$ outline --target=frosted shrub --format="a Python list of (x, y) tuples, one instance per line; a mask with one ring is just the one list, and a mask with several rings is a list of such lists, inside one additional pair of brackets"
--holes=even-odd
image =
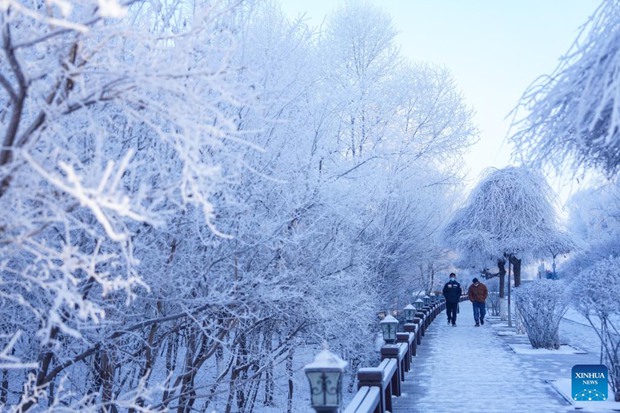
[(525, 284), (516, 289), (515, 296), (515, 301), (520, 316), (531, 344), (534, 348), (557, 349), (560, 347), (560, 343), (558, 330), (560, 321), (567, 308), (564, 285), (560, 282), (552, 280), (542, 279), (529, 283)]
[(617, 287), (620, 282), (620, 257), (602, 259), (579, 273), (571, 285), (571, 294), (577, 305), (577, 310), (584, 315), (601, 340), (602, 356), (602, 363), (608, 367), (609, 373), (609, 381), (614, 392), (615, 401), (620, 401), (620, 304)]

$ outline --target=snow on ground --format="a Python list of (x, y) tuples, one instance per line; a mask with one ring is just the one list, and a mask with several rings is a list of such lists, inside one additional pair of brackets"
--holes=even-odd
[(515, 352), (513, 348), (524, 348), (530, 344), (526, 335), (510, 334), (515, 328), (510, 328), (496, 317), (488, 317), (484, 327), (474, 327), (471, 303), (462, 302), (456, 327), (447, 326), (445, 312), (441, 313), (431, 325), (420, 346), (411, 371), (403, 384), (403, 396), (394, 400), (394, 412), (421, 413), (465, 412), (472, 413), (543, 412), (549, 413), (580, 412), (607, 412), (620, 411), (620, 402), (573, 402), (570, 395), (571, 368), (577, 364), (600, 364), (599, 349), (596, 336), (590, 327), (573, 320), (562, 321), (560, 332), (561, 344), (584, 351), (550, 352)]
[(515, 343), (511, 343), (513, 344), (508, 344), (512, 351), (519, 354), (540, 355), (544, 355), (575, 354), (587, 354), (586, 350), (582, 350), (569, 345), (562, 344), (559, 349), (555, 350), (543, 349), (535, 349), (529, 344)]

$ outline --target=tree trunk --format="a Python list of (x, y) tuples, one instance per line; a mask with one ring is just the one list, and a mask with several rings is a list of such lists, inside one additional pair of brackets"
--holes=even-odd
[(194, 361), (197, 351), (197, 332), (192, 330), (188, 332), (188, 333), (183, 371), (181, 378), (181, 383), (178, 402), (177, 413), (189, 413), (193, 404), (193, 394), (194, 378), (196, 373)]
[(286, 372), (288, 380), (288, 390), (287, 409), (287, 413), (292, 413), (293, 409), (293, 396), (294, 384), (293, 380), (294, 374), (293, 365), (294, 347), (290, 345), (286, 361)]
[(519, 259), (514, 256), (510, 256), (510, 263), (512, 264), (514, 279), (514, 284), (515, 288), (520, 286), (521, 282), (521, 259)]
[[(158, 352), (154, 345), (155, 338), (158, 328), (158, 324), (156, 323), (151, 326), (148, 337), (147, 341), (147, 345), (145, 349), (145, 358), (143, 366), (141, 368), (139, 375), (141, 381), (147, 381), (151, 375), (152, 370), (155, 363), (156, 355)], [(142, 407), (144, 406), (144, 400), (141, 396), (136, 399), (136, 405)], [(129, 409), (128, 413), (132, 413), (136, 410), (132, 409)], [(160, 302), (158, 302), (157, 306), (160, 307)]]
[(207, 397), (203, 408), (203, 412), (206, 412), (211, 402), (212, 403), (220, 384), (225, 380), (227, 375), (233, 368), (233, 364), (236, 359), (235, 355), (230, 355), (227, 363), (225, 368), (221, 370), (218, 368), (218, 376), (212, 384)]
[[(267, 366), (265, 366), (265, 370), (264, 397), (263, 404), (266, 406), (274, 406), (274, 392), (275, 388), (274, 371), (274, 363), (271, 361), (267, 361)], [(264, 336), (264, 340), (265, 354), (270, 354), (273, 350), (273, 342), (272, 344), (273, 337), (272, 330), (270, 327), (265, 329)]]
[(248, 389), (248, 383), (246, 382), (248, 365), (250, 359), (247, 339), (244, 334), (239, 341), (237, 356), (237, 365), (234, 370), (235, 374), (233, 379), (238, 383), (235, 387), (235, 392), (237, 412), (246, 412), (246, 402), (248, 395), (247, 391)]
[(505, 260), (501, 259), (500, 258), (497, 262), (499, 274), (499, 296), (502, 300), (505, 296), (505, 276), (506, 272), (505, 265)]
[(505, 265), (506, 261), (503, 259), (498, 259), (497, 263), (498, 267), (499, 277), (499, 311), (501, 320), (507, 320), (507, 309), (505, 297), (505, 280), (506, 272)]
[(115, 404), (113, 404), (113, 394), (115, 370), (114, 362), (109, 351), (107, 350), (102, 350), (99, 359), (99, 373), (101, 377), (102, 389), (101, 398), (103, 407), (102, 411), (104, 412), (117, 413), (117, 408)]
[(236, 354), (234, 358), (235, 362), (235, 366), (232, 369), (231, 378), (229, 384), (229, 389), (228, 396), (225, 409), (225, 413), (232, 413), (232, 407), (234, 400), (235, 393), (235, 389), (237, 378), (239, 373), (236, 367), (237, 367), (238, 363), (238, 358)]
[(9, 382), (8, 377), (8, 369), (4, 369), (2, 372), (2, 381), (0, 385), (0, 405), (6, 405), (7, 401), (8, 393)]
[(511, 299), (511, 257), (513, 256), (509, 256), (508, 267), (508, 283), (507, 288), (508, 290), (507, 307), (508, 327), (512, 327), (512, 323), (511, 304), (512, 306)]
[[(44, 348), (39, 355), (37, 378), (35, 384), (36, 388), (42, 388), (48, 383), (45, 379), (49, 371), (50, 366), (54, 357), (54, 354), (52, 350), (52, 345), (48, 344)], [(37, 397), (33, 394), (28, 394), (24, 393), (21, 398), (26, 401), (21, 406), (19, 412), (27, 412), (32, 406), (38, 402)], [(50, 341), (53, 341), (57, 338), (59, 331), (57, 327), (52, 327), (50, 334)]]
[(351, 368), (346, 370), (349, 370), (350, 379), (348, 385), (348, 391), (349, 393), (353, 393), (355, 388), (356, 380), (357, 373), (361, 364), (361, 360), (359, 356), (349, 357), (349, 362), (351, 366)]
[(167, 377), (165, 381), (165, 389), (162, 396), (162, 405), (167, 409), (169, 401), (168, 400), (172, 392), (170, 389), (170, 381), (174, 371), (176, 368), (177, 357), (178, 341), (178, 335), (174, 335), (170, 337), (169, 336), (166, 351), (166, 360), (165, 362)]

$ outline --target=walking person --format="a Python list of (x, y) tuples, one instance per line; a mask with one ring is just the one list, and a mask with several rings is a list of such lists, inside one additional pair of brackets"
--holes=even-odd
[(462, 294), (462, 289), (460, 284), (456, 280), (456, 274), (452, 272), (449, 276), (449, 281), (444, 285), (443, 290), (443, 295), (446, 301), (446, 311), (448, 320), (448, 324), (452, 324), (452, 326), (456, 326), (456, 321), (458, 305), (460, 298)]
[(486, 314), (486, 300), (488, 296), (488, 290), (485, 284), (481, 283), (476, 277), (472, 279), (473, 284), (469, 287), (468, 291), (468, 295), (469, 299), (472, 303), (475, 322), (475, 326), (478, 327), (481, 325), (484, 325), (484, 318)]

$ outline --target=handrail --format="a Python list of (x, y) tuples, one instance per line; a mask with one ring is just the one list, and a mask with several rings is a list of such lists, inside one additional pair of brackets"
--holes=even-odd
[[(404, 332), (397, 333), (397, 343), (384, 345), (381, 349), (381, 362), (378, 367), (372, 367), (360, 368), (357, 374), (358, 390), (354, 397), (344, 409), (344, 413), (384, 413), (392, 410), (392, 396), (397, 397), (401, 395), (401, 388), (400, 383), (405, 380), (405, 373), (412, 369), (413, 358), (417, 356), (417, 346), (421, 344), (421, 340), (430, 324), (445, 308), (445, 302), (441, 301), (424, 307), (416, 312), (413, 322), (404, 324)], [(463, 296), (461, 302), (467, 297)]]
[(345, 409), (344, 413), (380, 412), (379, 408), (381, 401), (379, 387), (373, 386), (361, 386), (359, 389), (354, 398)]

